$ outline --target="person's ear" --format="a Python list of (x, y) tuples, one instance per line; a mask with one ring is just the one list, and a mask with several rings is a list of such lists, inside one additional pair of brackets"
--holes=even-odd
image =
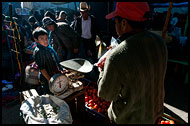
[(126, 19), (122, 19), (121, 23), (122, 27), (126, 27), (127, 23), (127, 20)]
[(124, 30), (122, 31), (126, 31), (127, 26), (128, 28), (128, 23), (126, 19), (122, 19), (121, 24), (121, 28)]

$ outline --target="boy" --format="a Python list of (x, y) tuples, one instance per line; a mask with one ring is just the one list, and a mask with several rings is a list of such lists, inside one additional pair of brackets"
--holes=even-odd
[(35, 61), (38, 66), (39, 71), (40, 70), (39, 74), (39, 78), (40, 82), (44, 85), (42, 85), (44, 89), (45, 93), (50, 93), (49, 88), (49, 81), (51, 77), (55, 74), (60, 71), (63, 73), (63, 69), (59, 63), (59, 60), (56, 52), (55, 51), (49, 44), (48, 34), (46, 30), (40, 27), (37, 27), (33, 32), (33, 36), (36, 43), (36, 47), (34, 51), (33, 56)]

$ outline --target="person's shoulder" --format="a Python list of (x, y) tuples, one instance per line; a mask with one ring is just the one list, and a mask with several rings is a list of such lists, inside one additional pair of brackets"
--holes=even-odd
[(68, 28), (69, 25), (65, 22), (60, 22), (56, 23), (57, 25), (56, 31), (61, 31)]
[(77, 17), (74, 21), (78, 23), (81, 22), (82, 16), (81, 15)]
[(57, 23), (56, 23), (58, 27), (58, 28), (69, 25), (65, 22), (59, 22)]
[(147, 31), (146, 34), (160, 40), (160, 41), (164, 41), (162, 37), (161, 38), (162, 32), (160, 34), (158, 30), (158, 32), (156, 31)]
[(81, 15), (77, 17), (76, 20), (81, 20), (82, 16)]
[(43, 54), (48, 51), (46, 50), (42, 47), (40, 47), (36, 46), (34, 50), (34, 54), (36, 55)]
[(127, 45), (125, 41), (127, 41), (125, 40), (123, 41), (121, 42), (123, 43), (121, 43), (116, 47), (112, 49), (108, 57), (109, 60), (113, 62), (115, 62), (125, 59), (124, 54), (126, 53), (127, 49), (126, 50), (127, 46)]
[(95, 19), (96, 18), (93, 14), (89, 13), (88, 15), (92, 18)]
[(39, 53), (40, 50), (39, 47), (36, 46), (33, 52), (33, 57), (36, 57)]
[(162, 39), (162, 37), (160, 35), (148, 30), (145, 30), (145, 31), (137, 33), (133, 35), (132, 35), (125, 40), (129, 41), (133, 41), (141, 39), (143, 40), (143, 38), (149, 38), (149, 39), (153, 38)]

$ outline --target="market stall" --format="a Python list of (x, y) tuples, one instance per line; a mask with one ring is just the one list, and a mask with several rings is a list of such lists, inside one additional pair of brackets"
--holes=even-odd
[[(23, 65), (21, 54), (19, 52), (20, 48), (18, 43), (20, 42), (19, 38), (20, 36), (18, 32), (17, 26), (12, 18), (12, 14), (10, 13), (12, 22), (12, 26), (11, 28), (15, 36), (13, 36), (15, 43), (15, 50), (14, 50), (16, 61), (16, 65), (18, 65), (18, 71), (19, 73), (14, 76), (18, 78), (18, 85), (22, 88), (19, 91), (15, 89), (15, 83), (3, 80), (2, 81), (3, 86), (2, 90), (3, 100), (3, 106), (6, 100), (19, 100), (19, 94), (20, 96), (20, 101), (21, 105), (20, 110), (21, 117), (24, 124), (67, 124), (82, 125), (92, 123), (89, 121), (93, 121), (97, 124), (111, 124), (110, 120), (109, 120), (107, 111), (111, 103), (111, 102), (97, 96), (98, 88), (97, 82), (95, 82), (86, 77), (86, 75), (93, 71), (95, 67), (97, 67), (105, 62), (107, 55), (111, 49), (113, 49), (117, 46), (116, 39), (112, 38), (109, 49), (105, 43), (101, 41), (97, 40), (97, 49), (99, 45), (98, 56), (99, 62), (95, 64), (91, 64), (89, 61), (82, 59), (78, 58), (64, 61), (59, 64), (68, 71), (65, 73), (58, 73), (53, 75), (50, 80), (48, 87), (51, 92), (47, 94), (45, 90), (41, 84), (38, 78), (39, 71), (34, 61), (28, 65)], [(162, 13), (166, 11), (166, 17), (160, 31), (151, 31), (161, 35), (160, 36), (166, 41), (169, 51), (168, 66), (169, 69), (172, 65), (173, 72), (178, 73), (180, 71), (184, 78), (181, 82), (187, 84), (188, 82), (188, 59), (187, 54), (184, 55), (179, 54), (179, 52), (184, 49), (188, 50), (187, 44), (188, 38), (187, 39), (188, 29), (188, 15), (185, 19), (185, 25), (184, 29), (178, 27), (171, 23), (171, 16), (176, 12), (180, 12), (185, 15), (187, 14), (187, 3), (171, 3), (163, 4), (156, 3), (149, 5), (157, 12)], [(174, 117), (165, 112), (164, 112), (162, 116), (157, 120), (156, 124), (184, 124), (185, 122)], [(15, 12), (19, 15), (29, 15), (29, 11), (34, 4), (31, 2), (26, 2), (27, 4), (22, 6), (28, 6), (29, 9), (24, 8), (22, 9), (17, 8)], [(179, 46), (175, 51), (175, 53), (171, 56), (172, 51), (173, 47), (172, 44), (177, 41)], [(175, 26), (172, 31), (168, 32), (168, 28), (171, 24)], [(68, 2), (51, 2), (51, 4), (64, 4)], [(23, 85), (27, 85), (29, 89), (24, 90)], [(179, 55), (174, 55), (178, 53)]]

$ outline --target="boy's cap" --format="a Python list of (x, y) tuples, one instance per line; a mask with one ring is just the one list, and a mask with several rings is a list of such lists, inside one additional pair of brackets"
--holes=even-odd
[(144, 14), (149, 11), (150, 11), (149, 6), (147, 2), (117, 2), (115, 11), (112, 12), (107, 15), (106, 14), (106, 19), (110, 19), (114, 17), (119, 16), (123, 18), (124, 18), (135, 21), (144, 21), (148, 19), (144, 17)]
[(49, 17), (44, 17), (42, 20), (43, 26), (46, 27), (54, 22), (55, 23), (55, 21), (54, 21)]
[(39, 26), (40, 27), (38, 27), (35, 29), (34, 30), (32, 33), (32, 36), (33, 34), (34, 38), (38, 38), (37, 37), (36, 35), (41, 32), (42, 34), (42, 32), (48, 35), (48, 32), (43, 28)]

